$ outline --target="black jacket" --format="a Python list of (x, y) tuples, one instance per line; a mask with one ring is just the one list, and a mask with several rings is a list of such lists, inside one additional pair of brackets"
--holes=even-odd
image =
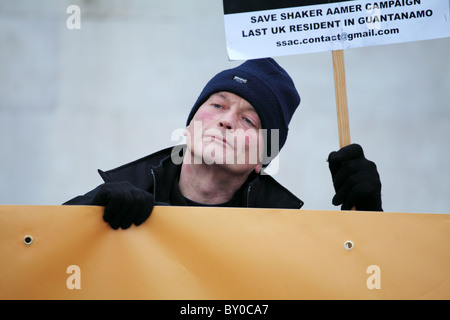
[[(97, 170), (105, 182), (118, 182), (127, 181), (137, 187), (145, 190), (154, 195), (156, 205), (190, 205), (176, 197), (176, 191), (181, 165), (174, 164), (171, 158), (171, 154), (176, 148), (171, 147), (106, 172)], [(268, 175), (258, 175), (253, 172), (236, 195), (242, 207), (261, 208), (299, 209), (303, 206), (303, 202), (276, 181), (275, 179)], [(98, 187), (82, 196), (79, 196), (63, 204), (65, 205), (90, 205), (98, 189)]]

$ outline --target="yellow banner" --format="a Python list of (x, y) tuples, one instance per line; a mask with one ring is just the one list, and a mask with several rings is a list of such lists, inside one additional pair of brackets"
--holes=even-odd
[(430, 214), (259, 209), (173, 207), (156, 207), (148, 220), (139, 227), (133, 226), (126, 230), (112, 230), (102, 219), (102, 208), (81, 206), (0, 206), (0, 299), (115, 299), (226, 300), (369, 299), (450, 299), (450, 214)]

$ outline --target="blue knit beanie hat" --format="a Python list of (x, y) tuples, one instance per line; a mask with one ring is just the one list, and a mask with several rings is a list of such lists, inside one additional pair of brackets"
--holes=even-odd
[[(263, 129), (267, 129), (267, 136), (266, 140), (268, 161), (274, 158), (284, 145), (288, 134), (288, 126), (293, 115), (300, 102), (300, 97), (291, 78), (285, 70), (272, 58), (249, 60), (234, 68), (222, 71), (215, 76), (207, 83), (194, 105), (187, 120), (188, 126), (197, 110), (213, 93), (224, 91), (234, 93), (249, 102), (255, 109), (260, 119)], [(271, 148), (271, 139), (272, 129), (279, 129), (279, 144), (278, 148)]]

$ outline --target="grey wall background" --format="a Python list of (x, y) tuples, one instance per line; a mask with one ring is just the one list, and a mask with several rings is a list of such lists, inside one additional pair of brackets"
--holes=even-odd
[[(179, 142), (170, 138), (176, 129), (183, 128), (188, 112), (206, 82), (219, 71), (241, 63), (227, 61), (222, 4), (220, 0), (133, 0), (40, 0), (0, 0), (0, 204), (43, 205), (58, 205), (75, 196), (87, 192), (102, 182), (96, 170), (113, 168)], [(383, 184), (383, 202), (385, 211), (402, 212), (450, 213), (450, 105), (450, 38), (345, 50), (347, 84), (352, 141), (363, 145), (367, 157), (377, 163)], [(339, 147), (335, 103), (331, 52), (275, 58), (291, 75), (302, 97), (302, 102), (292, 121), (288, 140), (279, 157), (279, 171), (273, 176), (304, 201), (306, 210), (339, 210), (330, 203), (334, 193), (326, 161), (328, 154)], [(81, 30), (70, 30), (66, 28), (67, 6), (75, 4), (81, 8)]]

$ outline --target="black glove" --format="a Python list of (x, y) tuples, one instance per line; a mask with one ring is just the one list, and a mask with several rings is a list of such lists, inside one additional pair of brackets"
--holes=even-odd
[(129, 228), (133, 223), (137, 226), (143, 223), (150, 215), (154, 206), (154, 199), (153, 195), (147, 192), (142, 189), (138, 188), (127, 182), (108, 182), (101, 185), (98, 191), (92, 201), (91, 205), (104, 206), (105, 208), (103, 218), (105, 222), (109, 223), (113, 229), (118, 229), (120, 226), (123, 230)]
[(352, 144), (342, 148), (336, 152), (331, 152), (328, 158), (329, 167), (332, 177), (333, 183), (336, 193), (332, 201), (333, 205), (342, 205), (340, 210), (351, 210), (354, 206), (357, 210), (370, 211), (382, 211), (381, 196), (381, 181), (375, 163), (366, 159), (364, 155), (363, 150), (359, 144)]

